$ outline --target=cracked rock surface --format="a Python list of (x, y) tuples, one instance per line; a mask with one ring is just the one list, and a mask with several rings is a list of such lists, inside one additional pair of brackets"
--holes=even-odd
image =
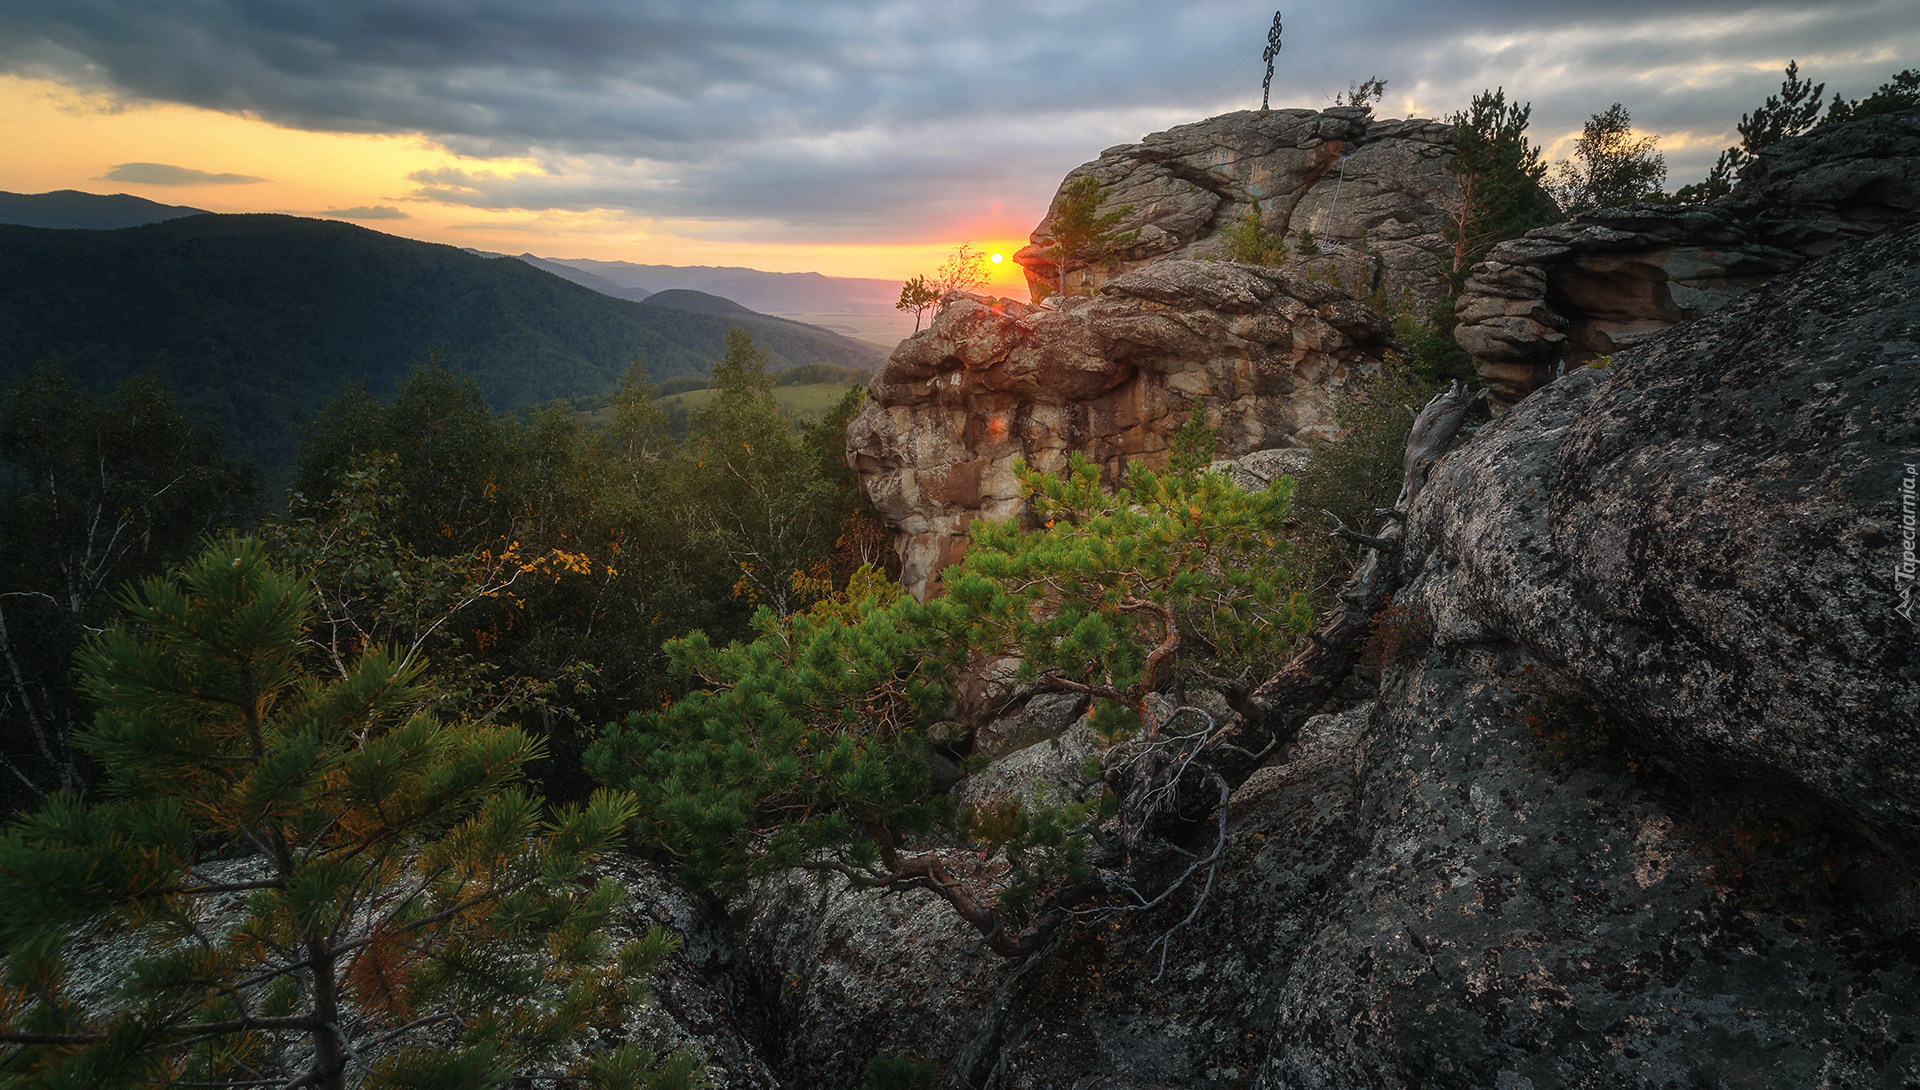
[[(1090, 293), (1123, 274), (1161, 259), (1227, 256), (1220, 232), (1240, 221), (1259, 201), (1264, 225), (1292, 245), (1303, 228), (1334, 247), (1327, 256), (1308, 263), (1333, 270), (1357, 293), (1383, 287), (1391, 300), (1407, 296), (1426, 304), (1439, 298), (1438, 273), (1450, 250), (1441, 232), (1447, 209), (1459, 207), (1459, 190), (1444, 166), (1452, 151), (1450, 126), (1427, 119), (1375, 120), (1360, 106), (1324, 110), (1239, 111), (1148, 135), (1140, 143), (1116, 146), (1069, 173), (1029, 244), (1015, 255), (1036, 293), (1067, 291)], [(1111, 264), (1070, 262), (1063, 270), (1053, 247), (1053, 223), (1066, 188), (1082, 177), (1094, 177), (1107, 191), (1102, 212), (1130, 207), (1114, 226), (1115, 232), (1139, 231), (1138, 242)]]

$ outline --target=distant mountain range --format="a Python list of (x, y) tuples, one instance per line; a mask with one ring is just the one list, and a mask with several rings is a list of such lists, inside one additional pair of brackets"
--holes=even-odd
[(200, 209), (166, 205), (128, 194), (100, 195), (71, 190), (61, 190), (39, 194), (0, 193), (0, 223), (54, 229), (112, 230), (145, 225), (182, 217), (207, 213)]
[(869, 278), (835, 277), (812, 272), (782, 273), (735, 267), (653, 265), (579, 258), (545, 258), (528, 253), (519, 255), (520, 260), (597, 291), (620, 298), (649, 301), (657, 293), (674, 290), (691, 290), (731, 300), (753, 311), (801, 320), (889, 347), (910, 334), (914, 324), (909, 316), (895, 308), (902, 287), (898, 281)]
[(90, 387), (105, 389), (138, 370), (160, 369), (189, 412), (208, 415), (222, 427), (234, 452), (260, 460), (270, 480), (283, 479), (293, 457), (296, 431), (350, 381), (361, 380), (377, 395), (391, 389), (406, 372), (439, 354), (450, 371), (475, 378), (491, 403), (503, 410), (606, 392), (638, 357), (655, 380), (701, 375), (721, 356), (727, 329), (742, 325), (779, 368), (817, 363), (878, 369), (886, 350), (798, 322), (756, 313), (725, 300), (682, 291), (656, 303), (613, 298), (519, 260), (482, 258), (453, 247), (399, 238), (341, 222), (284, 216), (200, 214), (115, 230), (0, 226), (0, 380), (12, 377), (48, 358), (64, 360)]
[(777, 273), (737, 267), (673, 266), (584, 259), (545, 259), (548, 263), (570, 266), (624, 287), (653, 292), (679, 288), (695, 290), (729, 299), (753, 310), (774, 314), (814, 313), (882, 307), (891, 310), (900, 293), (900, 282), (868, 278), (829, 277), (815, 272)]

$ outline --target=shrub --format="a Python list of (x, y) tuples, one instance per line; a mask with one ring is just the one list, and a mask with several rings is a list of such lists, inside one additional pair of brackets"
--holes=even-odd
[(1335, 395), (1333, 416), (1343, 435), (1340, 439), (1316, 445), (1311, 463), (1295, 477), (1291, 531), (1303, 583), (1318, 610), (1327, 608), (1339, 586), (1350, 574), (1359, 549), (1352, 543), (1327, 537), (1327, 511), (1350, 527), (1370, 531), (1379, 522), (1375, 510), (1390, 506), (1398, 494), (1403, 474), (1405, 443), (1415, 414), (1440, 387), (1403, 365), (1391, 367), (1354, 394)]

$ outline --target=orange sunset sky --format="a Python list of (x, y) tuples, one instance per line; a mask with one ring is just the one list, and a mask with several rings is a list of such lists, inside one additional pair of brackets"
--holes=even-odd
[[(581, 0), (561, 6), (502, 0), (342, 0), (324, 5), (221, 0), (185, 5), (122, 0), (0, 2), (0, 190), (121, 192), (219, 212), (275, 212), (338, 218), (408, 237), (506, 253), (902, 279), (934, 270), (959, 242), (1010, 256), (1025, 241), (1066, 170), (1154, 130), (1259, 103), (1269, 5), (1201, 0), (1174, 7), (1146, 0), (966, 0), (933, 8), (892, 0), (792, 3)], [(1671, 189), (1698, 179), (1736, 135), (1736, 120), (1777, 87), (1788, 58), (1833, 92), (1859, 97), (1920, 57), (1920, 1), (1900, 0), (1592, 4), (1359, 0), (1287, 11), (1285, 44), (1273, 70), (1273, 106), (1323, 107), (1351, 83), (1375, 74), (1389, 80), (1381, 116), (1443, 116), (1487, 86), (1533, 104), (1532, 137), (1553, 157), (1566, 154), (1587, 115), (1624, 101), (1641, 131), (1660, 135)], [(991, 289), (1015, 293), (1025, 284), (1011, 260), (995, 268)]]

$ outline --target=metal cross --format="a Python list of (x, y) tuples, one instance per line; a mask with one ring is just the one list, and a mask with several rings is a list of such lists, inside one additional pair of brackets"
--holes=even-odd
[(1262, 55), (1267, 65), (1263, 82), (1262, 112), (1268, 110), (1268, 101), (1274, 68), (1274, 59), (1281, 49), (1282, 24), (1280, 11), (1276, 11), (1268, 37), (1268, 43)]

